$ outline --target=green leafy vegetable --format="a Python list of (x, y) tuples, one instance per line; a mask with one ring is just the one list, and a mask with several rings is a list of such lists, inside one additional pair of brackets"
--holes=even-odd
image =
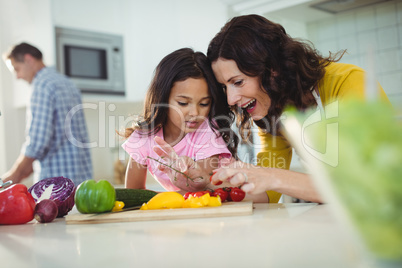
[[(336, 113), (317, 122), (306, 127), (304, 133), (308, 142), (321, 154), (328, 153), (330, 144), (336, 144), (330, 158), (337, 161), (321, 161), (321, 165), (329, 175), (332, 188), (369, 250), (378, 258), (383, 259), (402, 261), (402, 124), (396, 120), (395, 113), (390, 105), (382, 102), (365, 102), (358, 99), (336, 104)], [(306, 122), (306, 115), (290, 110), (287, 116), (295, 117), (299, 122)], [(330, 124), (334, 124), (335, 128), (329, 129)], [(337, 139), (328, 139), (329, 135)]]

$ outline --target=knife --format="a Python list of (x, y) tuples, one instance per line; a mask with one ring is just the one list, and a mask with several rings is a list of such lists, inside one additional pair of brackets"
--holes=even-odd
[(133, 210), (138, 210), (142, 207), (140, 206), (133, 206), (135, 207), (124, 208), (120, 210), (116, 211), (110, 211), (99, 213), (92, 214), (91, 216), (97, 216), (106, 214), (117, 213)]
[(133, 206), (135, 207), (124, 208), (120, 210), (116, 211), (107, 212), (107, 213), (111, 213), (122, 212), (133, 210), (137, 210), (141, 208), (141, 206)]

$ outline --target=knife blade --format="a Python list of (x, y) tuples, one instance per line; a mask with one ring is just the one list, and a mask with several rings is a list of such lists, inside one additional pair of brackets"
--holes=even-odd
[(140, 206), (133, 206), (135, 207), (124, 208), (120, 210), (116, 211), (110, 211), (99, 213), (92, 214), (91, 216), (97, 216), (106, 214), (117, 213), (128, 211), (134, 210), (138, 210), (142, 207)]
[(135, 207), (124, 208), (120, 210), (108, 212), (109, 213), (123, 212), (133, 210), (137, 210), (141, 208), (141, 206), (133, 206)]

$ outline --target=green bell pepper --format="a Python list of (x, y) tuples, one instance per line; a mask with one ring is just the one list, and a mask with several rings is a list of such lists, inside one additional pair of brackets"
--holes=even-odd
[(75, 204), (79, 212), (84, 214), (93, 213), (99, 213), (111, 211), (114, 206), (116, 195), (115, 190), (111, 183), (106, 180), (100, 180), (97, 182), (94, 180), (86, 180), (80, 184), (77, 188), (75, 195)]

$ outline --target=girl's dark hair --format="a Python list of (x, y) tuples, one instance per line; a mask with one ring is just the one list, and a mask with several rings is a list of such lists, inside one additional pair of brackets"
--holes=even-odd
[[(278, 120), (286, 106), (291, 105), (302, 110), (316, 103), (311, 92), (325, 73), (325, 67), (332, 62), (339, 61), (345, 51), (332, 54), (325, 58), (310, 44), (290, 37), (282, 26), (258, 15), (237, 16), (227, 22), (221, 30), (212, 40), (209, 45), (207, 55), (211, 63), (221, 58), (235, 61), (240, 71), (248, 76), (258, 77), (263, 88), (271, 100), (271, 105), (265, 118), (254, 122), (266, 131), (276, 135), (278, 128)], [(243, 138), (246, 132), (250, 133), (250, 115), (242, 109), (234, 110), (238, 118), (238, 125), (240, 125), (240, 132)]]
[(39, 60), (42, 60), (43, 55), (39, 49), (27, 43), (23, 42), (11, 48), (10, 52), (8, 52), (5, 56), (6, 59), (11, 59), (12, 57), (15, 61), (19, 62), (23, 62), (24, 60), (24, 56), (25, 54), (29, 54), (33, 57)]
[(136, 122), (133, 127), (127, 128), (123, 136), (129, 137), (134, 130), (141, 130), (141, 133), (145, 133), (149, 135), (156, 133), (166, 124), (169, 106), (168, 103), (171, 90), (175, 82), (183, 81), (189, 78), (199, 79), (202, 78), (207, 82), (209, 93), (211, 96), (211, 106), (208, 118), (209, 125), (223, 138), (233, 156), (236, 157), (237, 146), (239, 140), (238, 136), (234, 133), (231, 127), (235, 117), (228, 104), (226, 96), (218, 84), (212, 71), (210, 62), (204, 54), (200, 52), (196, 52), (190, 48), (182, 48), (171, 53), (163, 58), (155, 70), (153, 79), (148, 89), (145, 100), (143, 114), (142, 118)]

